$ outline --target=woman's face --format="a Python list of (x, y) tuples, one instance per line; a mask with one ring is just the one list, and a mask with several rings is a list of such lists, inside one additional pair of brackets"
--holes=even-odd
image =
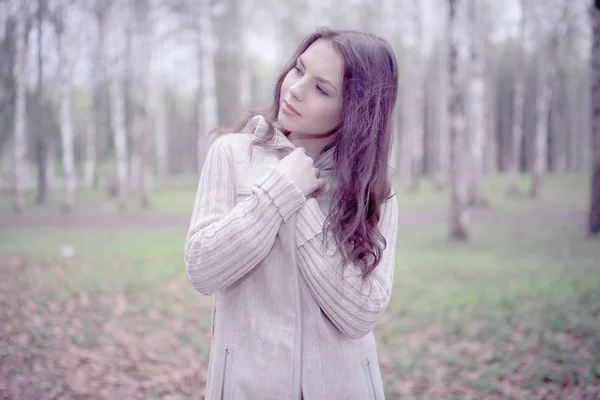
[(344, 59), (328, 40), (318, 39), (307, 48), (297, 60), (295, 65), (286, 76), (281, 86), (280, 101), (278, 119), (283, 129), (297, 134), (308, 135), (319, 135), (331, 132), (339, 125), (341, 118)]

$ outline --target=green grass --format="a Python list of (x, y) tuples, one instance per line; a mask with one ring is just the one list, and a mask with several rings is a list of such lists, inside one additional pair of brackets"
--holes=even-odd
[[(180, 276), (183, 271), (183, 250), (186, 232), (182, 229), (165, 227), (149, 228), (139, 228), (123, 227), (118, 229), (110, 228), (32, 228), (0, 230), (0, 254), (29, 254), (50, 264), (68, 262), (72, 264), (78, 264), (80, 268), (73, 269), (71, 278), (75, 287), (79, 285), (88, 290), (123, 290), (127, 288), (151, 288)], [(74, 254), (73, 259), (66, 259), (60, 255), (63, 247), (72, 247)]]
[[(159, 189), (155, 189), (150, 192), (150, 205), (148, 210), (142, 208), (138, 193), (130, 193), (125, 207), (127, 213), (169, 213), (182, 214), (191, 213), (196, 189), (190, 182), (190, 186), (185, 188), (169, 186)], [(113, 215), (118, 213), (118, 203), (116, 198), (112, 197), (104, 190), (80, 189), (75, 196), (75, 205), (72, 211), (74, 215)], [(35, 193), (27, 192), (25, 196), (25, 213), (31, 215), (47, 215), (60, 214), (63, 207), (63, 193), (57, 190), (49, 191), (47, 202), (40, 206), (35, 203)], [(6, 193), (1, 193), (0, 198), (0, 216), (13, 215), (12, 203), (13, 199)]]
[[(546, 206), (559, 206), (580, 207), (588, 204), (589, 198), (588, 194), (591, 180), (587, 175), (578, 174), (561, 176), (550, 175), (544, 178), (540, 197)], [(530, 183), (530, 177), (526, 175), (519, 176), (518, 183), (523, 196), (515, 198), (506, 198), (505, 193), (506, 179), (504, 175), (490, 175), (485, 178), (484, 185), (484, 191), (493, 208), (501, 210), (521, 210), (534, 209), (538, 203), (528, 198), (527, 193)], [(409, 210), (416, 209), (444, 207), (448, 202), (448, 191), (441, 191), (431, 180), (424, 180), (420, 185), (416, 193), (408, 193), (404, 190), (404, 186), (399, 182), (394, 185), (399, 196), (399, 203), (401, 208)]]
[(435, 313), (441, 316), (451, 316), (465, 309), (482, 307), (489, 311), (501, 311), (507, 302), (540, 298), (560, 303), (574, 294), (600, 288), (600, 247), (596, 240), (584, 238), (585, 226), (579, 221), (557, 221), (547, 220), (541, 223), (525, 226), (518, 221), (513, 221), (488, 225), (476, 222), (472, 224), (471, 239), (469, 245), (452, 243), (443, 237), (444, 231), (440, 226), (414, 225), (401, 227), (399, 232), (395, 278), (395, 291), (397, 300), (390, 307), (397, 312), (418, 316)]
[[(150, 189), (150, 210), (142, 210), (139, 195), (135, 192), (130, 193), (125, 209), (129, 213), (148, 213), (187, 214), (191, 213), (198, 182), (196, 176), (182, 176), (171, 179), (164, 187), (154, 187)], [(572, 207), (586, 207), (589, 201), (589, 188), (590, 180), (586, 174), (559, 176), (550, 175), (546, 177), (543, 183), (541, 197), (545, 206)], [(400, 181), (394, 185), (399, 196), (399, 205), (403, 211), (444, 208), (448, 202), (448, 191), (441, 191), (429, 180), (424, 180), (416, 193), (406, 193)], [(77, 192), (73, 211), (75, 215), (97, 214), (106, 215), (116, 214), (118, 209), (117, 200), (109, 195), (105, 189), (94, 190), (82, 188)], [(484, 188), (492, 207), (499, 210), (533, 210), (540, 204), (526, 197), (508, 199), (504, 194), (505, 188), (505, 177), (501, 175), (486, 176)], [(48, 201), (42, 206), (35, 205), (35, 191), (26, 192), (25, 199), (26, 213), (34, 215), (49, 215), (61, 213), (63, 194), (61, 190), (51, 190), (48, 196)], [(0, 216), (12, 215), (12, 197), (6, 193), (0, 193)], [(520, 186), (524, 193), (529, 189), (529, 176), (520, 176), (519, 181)]]
[[(582, 216), (587, 204), (587, 179), (581, 175), (546, 179), (542, 200), (517, 199), (505, 200), (503, 193), (503, 180), (492, 177), (485, 182), (494, 208), (485, 219), (472, 218), (469, 242), (457, 243), (448, 240), (446, 219), (409, 220), (400, 224), (396, 256), (396, 266), (392, 300), (376, 331), (387, 390), (391, 398), (402, 394), (409, 398), (431, 398), (435, 386), (459, 385), (457, 389), (443, 398), (479, 398), (500, 393), (500, 382), (510, 381), (527, 398), (536, 398), (535, 391), (551, 384), (563, 390), (600, 381), (600, 247), (599, 240), (585, 237), (584, 217), (569, 219), (569, 215)], [(186, 227), (29, 228), (0, 229), (0, 255), (26, 255), (26, 262), (43, 264), (36, 278), (55, 286), (54, 290), (67, 296), (84, 292), (133, 295), (136, 299), (128, 310), (129, 315), (143, 314), (147, 320), (157, 304), (162, 317), (170, 320), (185, 319), (206, 332), (210, 324), (209, 308), (190, 309), (189, 304), (202, 297), (187, 284), (183, 263), (183, 250)], [(154, 211), (189, 215), (195, 189), (186, 188), (186, 182), (181, 182), (153, 195)], [(425, 183), (417, 195), (400, 194), (401, 213), (425, 209), (444, 213), (447, 195)], [(177, 333), (182, 345), (193, 346), (204, 359), (209, 356), (206, 340), (187, 330)], [(104, 201), (99, 194), (89, 192), (89, 201), (80, 205), (81, 212), (96, 210)], [(93, 348), (98, 340), (92, 329), (81, 333), (81, 346)], [(76, 255), (68, 260), (60, 256), (60, 248), (72, 245)], [(165, 295), (167, 286), (178, 281), (177, 295)], [(406, 381), (418, 383), (410, 389), (397, 386)], [(5, 198), (0, 205), (0, 215), (8, 213)], [(49, 204), (36, 212), (52, 214)], [(103, 206), (108, 216), (112, 213), (109, 206)], [(188, 302), (186, 307), (181, 307), (182, 297)]]

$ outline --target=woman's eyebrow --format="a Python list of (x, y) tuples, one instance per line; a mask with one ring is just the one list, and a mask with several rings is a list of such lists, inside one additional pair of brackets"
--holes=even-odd
[[(333, 83), (326, 79), (318, 76), (315, 76), (315, 79), (322, 83), (329, 85), (333, 90), (337, 92), (337, 88), (336, 87)], [(306, 69), (305, 65), (301, 57), (298, 57), (297, 61), (300, 66), (304, 69)]]

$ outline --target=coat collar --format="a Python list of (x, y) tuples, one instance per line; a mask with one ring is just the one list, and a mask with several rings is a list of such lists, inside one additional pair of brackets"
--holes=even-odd
[[(265, 138), (269, 132), (269, 124), (265, 118), (260, 115), (255, 115), (248, 123), (243, 130), (243, 132), (252, 134), (252, 142), (253, 144)], [(275, 134), (267, 144), (268, 147), (278, 151), (290, 151), (295, 149), (295, 146), (275, 124)], [(331, 148), (315, 160), (314, 164), (316, 168), (323, 170), (333, 169), (334, 160), (333, 159), (335, 148)]]

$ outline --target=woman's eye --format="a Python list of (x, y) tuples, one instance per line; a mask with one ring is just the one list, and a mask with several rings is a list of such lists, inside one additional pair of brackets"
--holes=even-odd
[(319, 86), (316, 86), (317, 91), (321, 94), (325, 96), (328, 96), (328, 93)]
[(301, 69), (297, 66), (295, 66), (294, 69), (298, 75), (302, 75), (303, 73)]

